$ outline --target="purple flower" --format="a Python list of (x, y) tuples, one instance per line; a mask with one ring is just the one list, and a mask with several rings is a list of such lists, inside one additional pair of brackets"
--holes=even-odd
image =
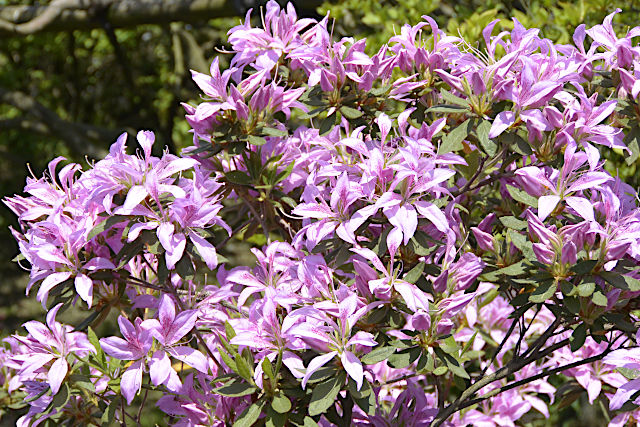
[[(337, 356), (348, 374), (356, 383), (358, 391), (361, 387), (364, 377), (362, 364), (355, 354), (352, 347), (357, 345), (371, 347), (377, 346), (377, 342), (373, 339), (373, 335), (363, 331), (359, 331), (352, 335), (352, 328), (356, 325), (357, 321), (371, 309), (371, 305), (359, 306), (358, 296), (351, 294), (337, 303), (326, 301), (326, 304), (316, 304), (320, 308), (306, 307), (296, 310), (289, 314), (290, 318), (302, 317), (304, 320), (289, 329), (289, 334), (296, 336), (306, 341), (312, 346), (317, 346), (327, 352), (316, 357), (310, 361), (302, 381), (303, 389), (313, 373)], [(337, 318), (333, 320), (327, 312)]]
[[(195, 326), (198, 316), (198, 310), (186, 310), (176, 313), (176, 308), (172, 298), (165, 294), (160, 299), (157, 314), (157, 319), (147, 319), (142, 324), (142, 328), (149, 331), (153, 337), (157, 339), (163, 348), (155, 352), (150, 362), (150, 373), (156, 385), (170, 379), (168, 375), (172, 375), (174, 383), (178, 376), (173, 370), (166, 353), (203, 373), (208, 373), (208, 363), (206, 358), (201, 352), (190, 347), (178, 344)], [(155, 364), (166, 367), (158, 370), (154, 369)]]
[(142, 327), (142, 320), (136, 317), (134, 325), (128, 319), (123, 316), (119, 316), (118, 323), (122, 334), (124, 338), (114, 337), (102, 338), (100, 341), (101, 346), (105, 353), (116, 359), (133, 361), (121, 375), (121, 381), (120, 386), (122, 395), (129, 405), (141, 388), (144, 363), (151, 348), (153, 339), (151, 333)]
[(27, 349), (24, 353), (13, 356), (12, 361), (18, 365), (18, 376), (22, 382), (38, 378), (40, 373), (47, 373), (46, 378), (53, 394), (57, 393), (69, 370), (69, 362), (66, 357), (75, 354), (79, 359), (91, 353), (95, 353), (96, 349), (90, 344), (85, 334), (80, 332), (73, 332), (73, 327), (59, 323), (54, 319), (63, 304), (58, 304), (47, 313), (46, 325), (36, 321), (29, 321), (23, 325), (29, 333), (25, 338), (14, 334), (14, 338), (24, 345)]
[[(635, 347), (631, 348), (625, 348), (616, 350), (603, 357), (602, 362), (609, 365), (635, 370), (640, 369), (640, 347)], [(610, 401), (610, 409), (614, 410), (618, 409), (632, 397), (636, 392), (640, 391), (640, 378), (636, 378), (617, 388), (616, 393)], [(640, 345), (640, 331), (636, 336), (637, 345)], [(634, 403), (640, 401), (637, 398)]]

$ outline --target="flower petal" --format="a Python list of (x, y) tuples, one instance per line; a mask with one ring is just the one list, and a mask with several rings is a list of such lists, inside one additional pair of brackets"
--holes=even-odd
[(357, 390), (360, 390), (363, 380), (363, 369), (362, 364), (358, 358), (351, 352), (346, 351), (342, 353), (341, 358), (342, 363), (349, 376), (356, 382), (357, 386)]
[(305, 374), (302, 380), (302, 388), (304, 389), (308, 380), (312, 375), (316, 371), (330, 361), (339, 352), (333, 351), (326, 354), (318, 356), (311, 360), (308, 366)]
[(63, 381), (67, 374), (68, 370), (68, 364), (65, 358), (60, 357), (53, 363), (48, 373), (48, 379), (53, 395), (57, 394)]
[(122, 375), (120, 385), (121, 393), (129, 405), (140, 390), (142, 382), (143, 366), (142, 361), (138, 360), (131, 365)]

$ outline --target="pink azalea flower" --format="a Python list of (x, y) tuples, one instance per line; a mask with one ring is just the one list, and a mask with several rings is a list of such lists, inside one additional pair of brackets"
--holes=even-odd
[(47, 313), (46, 325), (36, 321), (29, 321), (23, 325), (29, 333), (25, 338), (14, 334), (14, 338), (26, 347), (24, 353), (13, 356), (11, 360), (16, 364), (18, 378), (22, 381), (32, 380), (38, 378), (46, 372), (46, 379), (54, 396), (59, 390), (61, 385), (69, 371), (69, 364), (67, 357), (72, 354), (81, 358), (91, 353), (95, 353), (96, 349), (90, 344), (85, 334), (81, 332), (73, 332), (73, 327), (59, 323), (54, 319), (63, 304), (58, 304)]

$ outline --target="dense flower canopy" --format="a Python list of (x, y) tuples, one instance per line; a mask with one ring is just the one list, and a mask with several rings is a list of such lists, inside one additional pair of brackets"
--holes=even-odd
[[(577, 27), (573, 45), (556, 45), (514, 20), (512, 30), (494, 34), (495, 21), (486, 27), (479, 47), (442, 32), (429, 16), (415, 26), (407, 25), (372, 57), (365, 53), (365, 40), (332, 40), (328, 20), (298, 19), (292, 6), (282, 9), (272, 0), (265, 9), (261, 28), (248, 19), (228, 32), (234, 53), (230, 69), (221, 72), (216, 58), (208, 75), (192, 72), (204, 98), (197, 106), (184, 104), (194, 143), (180, 158), (166, 152), (154, 157), (154, 133), (138, 132), (136, 154), (127, 154), (126, 133), (112, 145), (109, 155), (86, 168), (53, 160), (45, 177), (27, 179), (26, 194), (4, 200), (20, 219), (21, 230), (12, 230), (31, 272), (28, 290), (49, 310), (46, 323), (26, 322), (27, 336), (15, 334), (0, 351), (0, 367), (9, 394), (23, 393), (30, 408), (20, 425), (71, 418), (90, 423), (136, 420), (126, 408), (147, 404), (147, 390), (165, 392), (155, 403), (177, 426), (248, 425), (374, 425), (515, 425), (525, 417), (549, 417), (552, 405), (573, 397), (548, 376), (562, 373), (562, 382), (585, 390), (589, 402), (607, 401), (612, 426), (640, 421), (640, 354), (637, 346), (640, 249), (640, 211), (637, 192), (604, 169), (603, 149), (636, 161), (640, 134), (640, 26), (619, 39), (612, 27), (615, 12), (594, 28)], [(253, 243), (254, 266), (238, 266), (224, 256), (230, 238)], [(55, 321), (59, 309), (88, 307), (89, 317), (74, 328)], [(121, 335), (98, 338), (93, 330), (114, 313)], [(77, 404), (90, 395), (91, 404)]]

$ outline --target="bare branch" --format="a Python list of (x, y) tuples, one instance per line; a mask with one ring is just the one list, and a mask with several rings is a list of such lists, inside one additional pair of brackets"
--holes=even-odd
[(198, 22), (213, 18), (234, 16), (239, 15), (232, 0), (54, 0), (51, 4), (40, 6), (6, 6), (0, 9), (0, 36), (18, 36), (37, 33), (43, 31), (70, 31), (78, 29), (89, 29), (102, 27), (102, 23), (95, 17), (98, 12), (106, 12), (106, 18), (114, 28), (121, 27), (130, 27), (146, 24), (161, 24), (178, 21), (189, 22)]
[(67, 121), (58, 116), (55, 112), (49, 109), (30, 96), (20, 91), (11, 91), (0, 87), (0, 102), (8, 104), (24, 112), (27, 117), (16, 119), (4, 120), (1, 124), (5, 127), (10, 126), (45, 134), (51, 134), (65, 141), (75, 154), (81, 156), (88, 155), (92, 157), (101, 157), (105, 154), (105, 150), (99, 146), (113, 140), (119, 132), (95, 126)]
[(32, 34), (44, 30), (50, 25), (66, 10), (84, 7), (88, 1), (78, 0), (53, 0), (51, 4), (44, 8), (42, 12), (26, 22), (22, 23), (15, 23), (8, 20), (4, 20), (0, 21), (0, 29), (12, 33), (20, 35)]
[(40, 134), (47, 135), (51, 133), (48, 127), (43, 123), (34, 121), (24, 117), (15, 118), (7, 119), (0, 120), (0, 130), (10, 130), (14, 129), (19, 130), (32, 132)]
[(506, 377), (518, 371), (527, 365), (541, 359), (551, 353), (569, 344), (569, 338), (553, 344), (542, 350), (538, 350), (553, 334), (562, 322), (558, 317), (552, 324), (534, 343), (532, 347), (536, 348), (535, 352), (526, 357), (520, 356), (515, 356), (511, 361), (501, 368), (490, 374), (481, 377), (469, 387), (451, 404), (439, 412), (432, 424), (433, 427), (438, 427), (447, 419), (464, 405), (467, 400), (471, 398), (480, 390), (487, 385)]

